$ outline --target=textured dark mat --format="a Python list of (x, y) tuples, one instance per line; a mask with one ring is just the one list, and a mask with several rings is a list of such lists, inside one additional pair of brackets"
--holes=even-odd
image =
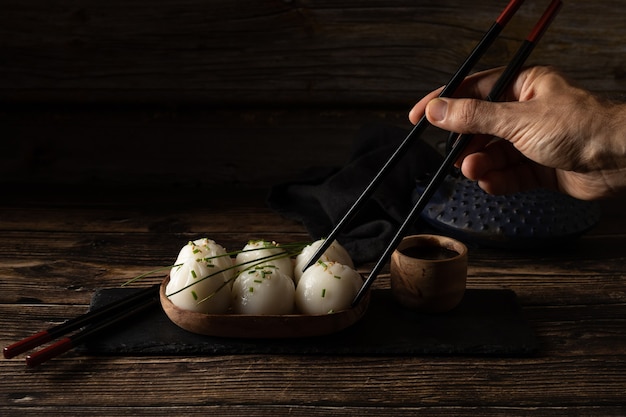
[[(554, 191), (540, 189), (508, 195), (497, 196), (488, 194), (478, 187), (477, 183), (461, 177), (448, 176), (421, 214), (421, 218), (434, 228), (445, 234), (463, 241), (485, 246), (530, 248), (547, 247), (559, 243), (571, 242), (594, 227), (600, 220), (601, 212), (599, 203), (591, 201), (582, 201)], [(426, 185), (418, 184), (413, 196), (413, 201), (417, 201)]]
[[(167, 355), (188, 354), (208, 355), (223, 354), (313, 354), (352, 355), (456, 355), (519, 356), (531, 355), (537, 351), (537, 344), (534, 333), (522, 315), (514, 292), (509, 290), (468, 290), (462, 303), (451, 312), (436, 315), (420, 314), (403, 309), (394, 302), (389, 290), (374, 290), (367, 313), (358, 323), (343, 331), (329, 336), (297, 339), (232, 339), (197, 335), (181, 329), (171, 322), (158, 306), (93, 341), (88, 342), (82, 349), (88, 353), (114, 355), (151, 354)], [(129, 289), (109, 289), (96, 292), (92, 301), (92, 308), (99, 307), (128, 294)]]

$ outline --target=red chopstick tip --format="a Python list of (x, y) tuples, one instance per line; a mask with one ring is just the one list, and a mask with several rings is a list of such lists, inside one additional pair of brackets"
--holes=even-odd
[(35, 347), (41, 344), (52, 340), (51, 334), (47, 331), (42, 331), (33, 335), (11, 345), (4, 348), (3, 350), (3, 354), (6, 359), (10, 359)]
[(560, 10), (563, 4), (561, 0), (553, 0), (548, 7), (544, 13), (527, 38), (528, 42), (536, 42), (540, 39), (547, 29), (550, 24), (554, 19)]
[(496, 20), (496, 24), (497, 23), (502, 26), (506, 25), (512, 17), (520, 7), (525, 0), (511, 0)]
[(38, 366), (44, 362), (57, 356), (73, 348), (74, 345), (72, 339), (68, 337), (61, 340), (45, 348), (27, 356), (25, 360), (28, 367), (33, 367)]
[(10, 348), (6, 347), (4, 348), (3, 349), (3, 355), (5, 359), (10, 359), (16, 355), (11, 354)]

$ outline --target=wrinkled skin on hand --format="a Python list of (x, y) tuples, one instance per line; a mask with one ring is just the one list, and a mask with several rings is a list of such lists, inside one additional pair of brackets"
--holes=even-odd
[(465, 80), (453, 98), (436, 98), (442, 89), (433, 91), (420, 100), (410, 112), (409, 119), (415, 124), (424, 113), (431, 124), (449, 131), (476, 135), (457, 162), (465, 176), (478, 182), (480, 187), (490, 194), (506, 194), (540, 187), (558, 190), (579, 199), (590, 200), (608, 197), (623, 192), (626, 188), (626, 105), (602, 99), (575, 85), (552, 67), (530, 67), (521, 72), (498, 103), (483, 101), (504, 68), (476, 73)]

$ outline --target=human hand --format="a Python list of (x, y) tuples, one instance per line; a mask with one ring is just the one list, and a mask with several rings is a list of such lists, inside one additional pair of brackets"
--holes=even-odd
[(503, 69), (488, 70), (468, 77), (459, 88), (455, 96), (468, 98), (437, 98), (441, 89), (432, 92), (419, 101), (410, 112), (409, 117), (414, 124), (425, 114), (431, 124), (452, 132), (477, 134), (456, 163), (465, 176), (476, 181), (487, 193), (506, 194), (540, 187), (556, 189), (580, 199), (590, 200), (614, 195), (626, 189), (626, 105), (608, 102), (575, 85), (551, 67), (531, 67), (522, 71), (502, 97), (503, 102), (493, 103), (482, 100), (489, 92)]

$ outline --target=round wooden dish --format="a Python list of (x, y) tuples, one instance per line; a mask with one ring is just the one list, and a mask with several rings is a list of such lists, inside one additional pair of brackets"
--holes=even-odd
[(323, 315), (303, 315), (299, 314), (281, 315), (249, 315), (229, 313), (221, 314), (205, 314), (182, 309), (174, 305), (165, 294), (166, 287), (169, 280), (169, 276), (161, 283), (160, 292), (160, 301), (164, 311), (170, 320), (181, 328), (194, 333), (211, 336), (242, 338), (292, 338), (318, 336), (330, 334), (340, 331), (354, 324), (365, 314), (369, 301), (369, 293), (353, 308)]

